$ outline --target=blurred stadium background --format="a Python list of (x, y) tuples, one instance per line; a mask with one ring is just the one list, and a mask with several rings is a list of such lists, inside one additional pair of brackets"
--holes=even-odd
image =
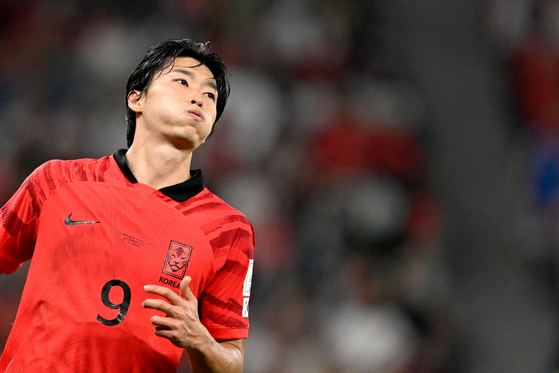
[[(5, 203), (27, 175), (42, 162), (54, 158), (101, 157), (125, 146), (124, 89), (128, 76), (149, 47), (162, 39), (187, 37), (200, 41), (209, 40), (230, 68), (233, 94), (213, 137), (195, 155), (194, 166), (203, 168), (208, 187), (251, 218), (257, 233), (256, 261), (251, 302), (251, 330), (246, 353), (246, 373), (365, 373), (530, 373), (555, 372), (558, 366), (557, 279), (559, 199), (559, 1), (546, 0), (409, 1), (403, 0), (138, 0), (0, 0), (0, 204)], [(10, 330), (26, 275), (26, 267), (12, 275), (0, 277), (0, 352)], [(179, 372), (190, 371), (184, 361)]]

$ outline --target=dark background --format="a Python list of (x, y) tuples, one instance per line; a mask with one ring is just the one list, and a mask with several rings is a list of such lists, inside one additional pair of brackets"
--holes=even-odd
[[(202, 167), (209, 188), (248, 216), (256, 228), (257, 245), (251, 304), (251, 329), (246, 352), (245, 372), (270, 373), (312, 372), (435, 373), (554, 372), (557, 365), (557, 275), (559, 163), (559, 4), (552, 0), (422, 1), (390, 0), (364, 1), (294, 0), (92, 1), (0, 0), (0, 204), (5, 203), (31, 171), (49, 158), (98, 158), (125, 146), (125, 81), (149, 47), (162, 39), (187, 37), (210, 42), (231, 70), (232, 96), (212, 138), (194, 154), (194, 167)], [(5, 345), (25, 279), (27, 265), (12, 275), (0, 277), (0, 347)], [(189, 371), (184, 361), (179, 371)]]

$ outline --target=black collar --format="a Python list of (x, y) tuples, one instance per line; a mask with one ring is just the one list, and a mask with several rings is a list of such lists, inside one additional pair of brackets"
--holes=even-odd
[[(196, 195), (204, 189), (204, 184), (201, 170), (190, 170), (191, 178), (184, 182), (163, 188), (159, 190), (163, 194), (179, 202), (183, 202)], [(125, 155), (127, 151), (126, 149), (120, 149), (115, 152), (113, 156), (119, 167), (122, 172), (131, 183), (139, 183), (126, 163)]]

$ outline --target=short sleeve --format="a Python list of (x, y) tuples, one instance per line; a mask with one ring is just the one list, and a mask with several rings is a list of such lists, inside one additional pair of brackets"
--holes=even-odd
[(248, 312), (252, 274), (254, 247), (254, 230), (247, 220), (242, 226), (236, 229), (230, 244), (229, 253), (223, 265), (217, 270), (215, 278), (204, 290), (199, 299), (201, 321), (206, 327), (212, 336), (218, 340), (247, 338), (249, 329)]
[(0, 272), (10, 274), (20, 268), (22, 264), (32, 257), (36, 239), (36, 218), (39, 214), (42, 197), (44, 197), (39, 179), (44, 171), (44, 165), (32, 173), (24, 182), (12, 197), (0, 210)]

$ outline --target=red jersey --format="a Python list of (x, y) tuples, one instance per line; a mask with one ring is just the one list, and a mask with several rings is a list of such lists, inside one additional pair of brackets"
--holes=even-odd
[(95, 160), (49, 161), (33, 172), (1, 211), (0, 238), (0, 271), (10, 274), (20, 267), (22, 263), (32, 258), (18, 313), (0, 361), (0, 372), (176, 372), (183, 351), (165, 339), (155, 336), (150, 317), (161, 312), (142, 308), (144, 299), (158, 297), (143, 291), (144, 284), (153, 284), (170, 287), (180, 295), (179, 285), (184, 275), (192, 276), (190, 288), (198, 300), (201, 321), (216, 340), (246, 338), (248, 333), (248, 304), (254, 246), (254, 231), (247, 219), (204, 187), (201, 172), (193, 171), (189, 181), (159, 190), (137, 182), (125, 162), (125, 150), (119, 150), (114, 155)]

